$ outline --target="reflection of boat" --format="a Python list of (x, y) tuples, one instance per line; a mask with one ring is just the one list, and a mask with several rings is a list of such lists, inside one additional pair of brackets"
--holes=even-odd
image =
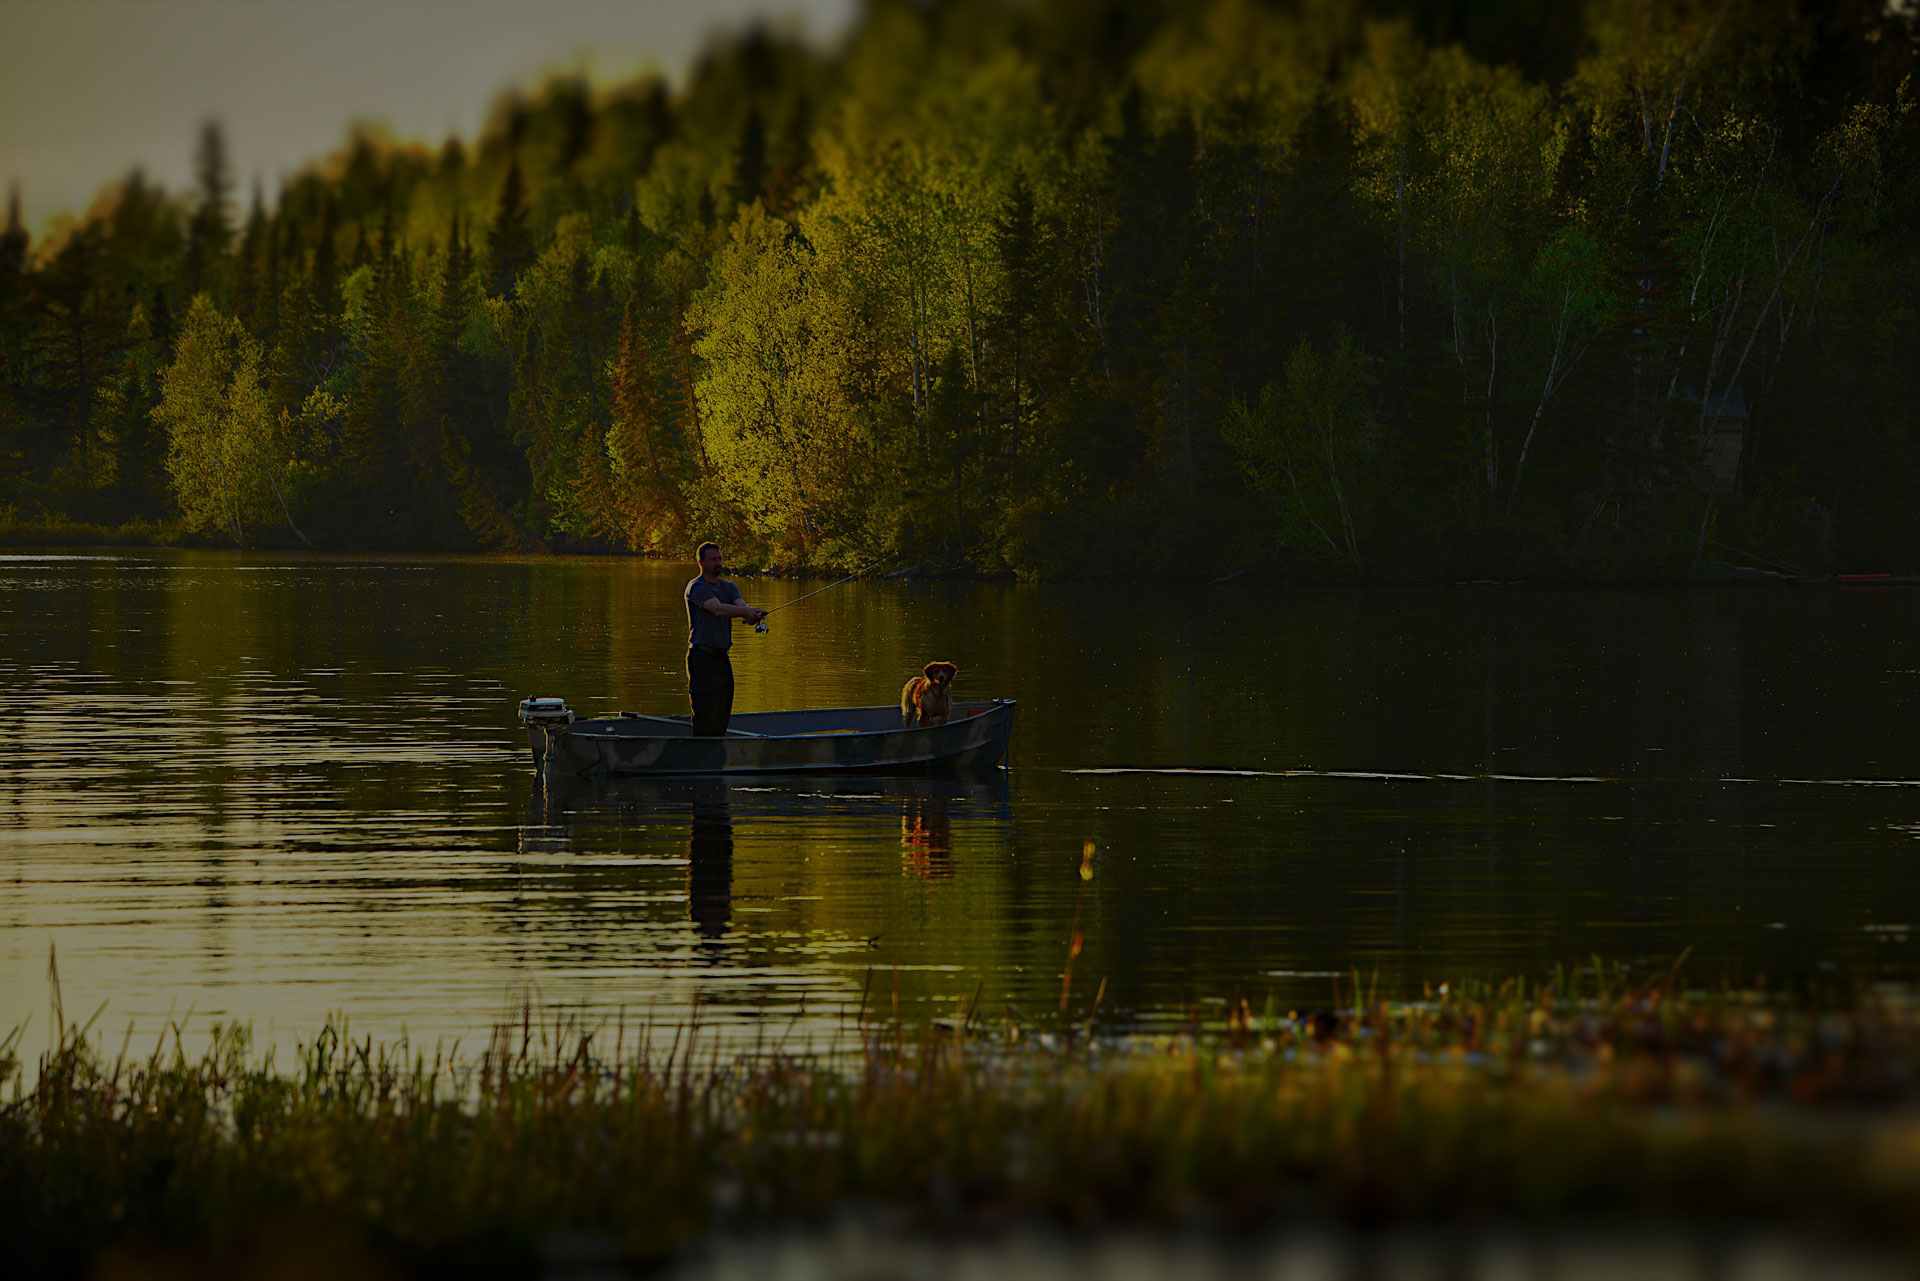
[(675, 827), (686, 822), (686, 888), (689, 917), (700, 935), (713, 940), (726, 935), (731, 920), (734, 838), (731, 788), (722, 780), (685, 778), (664, 780), (591, 779), (570, 776), (542, 777), (529, 809), (528, 827), (541, 832), (546, 854), (574, 850), (577, 828), (598, 825), (615, 829), (633, 822), (656, 828), (669, 818)]
[(713, 778), (543, 775), (537, 783), (528, 814), (529, 827), (544, 832), (552, 853), (574, 848), (576, 838), (597, 828), (610, 833), (686, 826), (688, 912), (698, 933), (711, 939), (727, 934), (731, 920), (736, 826), (783, 820), (836, 817), (853, 831), (874, 831), (874, 820), (898, 813), (903, 872), (932, 880), (953, 876), (957, 829), (985, 848), (1005, 848), (1012, 822), (1011, 792), (1005, 772), (992, 769), (982, 774), (836, 775), (735, 783)]
[(671, 778), (547, 775), (538, 786), (529, 820), (552, 827), (646, 824), (722, 795), (734, 821), (798, 818), (815, 819), (825, 815), (857, 816), (899, 810), (905, 820), (930, 807), (961, 806), (960, 811), (1003, 823), (1011, 822), (1011, 791), (1004, 771), (991, 770), (980, 773), (822, 775), (777, 783), (731, 784), (694, 778)]
[(608, 718), (575, 719), (560, 700), (530, 699), (521, 706), (537, 770), (565, 774), (635, 776), (987, 769), (1001, 761), (1012, 731), (1015, 701), (954, 702), (947, 724), (902, 729), (898, 707), (892, 706), (735, 714), (725, 738), (693, 736), (689, 718), (629, 714)]

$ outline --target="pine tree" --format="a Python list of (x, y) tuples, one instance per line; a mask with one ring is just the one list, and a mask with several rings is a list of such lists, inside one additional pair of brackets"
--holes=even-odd
[(1006, 402), (1006, 453), (1017, 460), (1027, 435), (1028, 405), (1034, 394), (1032, 369), (1035, 325), (1041, 318), (1046, 251), (1030, 185), (1023, 173), (1016, 175), (1006, 207), (995, 223), (995, 243), (1005, 284), (998, 326), (1004, 347), (1008, 386)]
[(26, 402), (32, 397), (33, 380), (28, 341), (36, 319), (22, 294), (29, 239), (21, 221), (19, 188), (16, 183), (10, 191), (5, 228), (0, 231), (0, 501), (12, 500), (26, 478), (20, 467), (20, 439), (29, 429), (31, 416)]
[(231, 178), (223, 131), (216, 120), (204, 124), (196, 154), (196, 178), (198, 201), (189, 225), (187, 251), (183, 272), (184, 293), (190, 297), (205, 290), (223, 298), (229, 289), (227, 258), (233, 235), (229, 217)]
[[(417, 545), (446, 546), (466, 543), (466, 531), (458, 516), (458, 496), (445, 458), (450, 414), (457, 397), (451, 358), (457, 351), (460, 302), (445, 299), (445, 277), (416, 297), (410, 288), (407, 250), (389, 253), (384, 290), (389, 300), (388, 340), (393, 346), (398, 368), (399, 396), (397, 438), (387, 453), (395, 474), (391, 486), (397, 494), (404, 539)], [(447, 261), (457, 260), (457, 225), (448, 242)], [(391, 240), (390, 226), (382, 237)]]
[(811, 113), (808, 98), (803, 93), (789, 104), (778, 144), (772, 149), (765, 182), (765, 197), (770, 211), (786, 218), (802, 204), (809, 190), (814, 165)]
[[(476, 142), (428, 152), (357, 132), (343, 155), (237, 210), (220, 126), (199, 132), (194, 186), (173, 199), (134, 173), (49, 248), (28, 242), (16, 191), (0, 227), (0, 504), (91, 519), (152, 515), (159, 441), (139, 412), (186, 337), (207, 347), (206, 307), (239, 323), (268, 352), (263, 403), (301, 451), (288, 508), (389, 546), (613, 536), (642, 548), (694, 522), (717, 522), (779, 553), (920, 540), (989, 569), (1150, 568), (1199, 527), (1282, 567), (1327, 541), (1275, 543), (1296, 499), (1255, 481), (1219, 426), (1290, 378), (1288, 354), (1347, 330), (1355, 369), (1381, 368), (1339, 474), (1374, 572), (1425, 574), (1437, 555), (1507, 555), (1526, 521), (1529, 563), (1638, 564), (1626, 546), (1698, 546), (1701, 418), (1733, 381), (1764, 407), (1740, 457), (1749, 531), (1823, 529), (1850, 556), (1902, 563), (1920, 556), (1920, 527), (1896, 495), (1920, 473), (1920, 440), (1901, 415), (1919, 386), (1897, 322), (1920, 277), (1912, 191), (1917, 113), (1900, 114), (1914, 51), (1907, 17), (1848, 0), (1848, 38), (1767, 5), (1610, 0), (1534, 22), (1558, 42), (1521, 65), (1566, 71), (1548, 82), (1506, 69), (1523, 0), (1477, 0), (1457, 23), (1423, 0), (1410, 20), (1367, 24), (1342, 6), (1039, 0), (982, 24), (961, 6), (879, 5), (838, 63), (757, 33), (720, 45), (680, 90), (651, 79), (596, 103), (577, 80), (550, 84)], [(1543, 252), (1577, 242), (1592, 248), (1578, 274)], [(422, 215), (443, 220), (424, 249), (410, 229)], [(1690, 507), (1684, 537), (1654, 527)], [(1335, 508), (1305, 484), (1317, 521)]]
[(276, 292), (269, 278), (274, 238), (265, 210), (260, 187), (255, 183), (247, 221), (242, 235), (236, 263), (234, 298), (236, 315), (256, 337), (270, 338), (269, 312)]
[(22, 222), (20, 189), (17, 183), (10, 188), (5, 228), (0, 233), (0, 309), (4, 309), (14, 298), (20, 287), (30, 243), (28, 234)]
[(466, 315), (466, 289), (472, 266), (471, 248), (466, 242), (462, 217), (456, 213), (450, 220), (447, 237), (447, 250), (442, 260), (438, 291), (435, 298), (433, 338), (439, 349), (441, 359), (450, 365), (457, 351)]
[(646, 124), (646, 139), (642, 153), (635, 157), (636, 172), (644, 172), (652, 161), (654, 152), (662, 145), (676, 137), (677, 123), (673, 106), (664, 82), (655, 78), (649, 86), (643, 102), (642, 116)]
[(557, 161), (557, 172), (563, 176), (570, 175), (590, 153), (594, 145), (595, 121), (587, 85), (581, 81), (572, 81), (556, 90), (557, 98), (555, 105), (561, 118), (561, 137)]
[(510, 294), (519, 277), (533, 261), (534, 255), (525, 190), (519, 163), (516, 157), (509, 164), (489, 229), (488, 242), (488, 257), (492, 290), (495, 295), (505, 297)]
[(340, 310), (339, 279), (337, 260), (337, 230), (334, 200), (324, 191), (321, 196), (314, 236), (310, 281), (314, 308), (321, 323), (330, 326), (336, 322)]
[(37, 380), (26, 430), (18, 440), (23, 449), (22, 465), (40, 487), (40, 502), (91, 507), (99, 483), (110, 479), (109, 459), (95, 414), (95, 399), (116, 365), (118, 348), (125, 335), (126, 315), (109, 283), (107, 236), (98, 223), (83, 225), (35, 276), (43, 311), (30, 356)]
[(351, 377), (342, 420), (341, 462), (344, 487), (333, 506), (346, 538), (375, 545), (395, 540), (410, 520), (406, 507), (407, 477), (403, 455), (403, 389), (401, 376), (411, 337), (395, 290), (391, 288), (392, 272), (377, 274), (375, 287), (367, 301), (365, 328), (353, 344)]
[(672, 436), (656, 378), (652, 344), (637, 297), (630, 294), (624, 310), (612, 376), (612, 421), (605, 435), (605, 450), (611, 465), (614, 497), (625, 523), (620, 535), (633, 551), (660, 545), (669, 536), (678, 535), (687, 525), (682, 469), (683, 451)]
[(735, 161), (732, 188), (733, 199), (737, 205), (744, 206), (764, 198), (767, 161), (767, 145), (764, 121), (757, 105), (750, 105), (742, 128)]
[(118, 516), (151, 519), (163, 515), (171, 504), (164, 464), (166, 441), (150, 415), (158, 401), (160, 364), (148, 310), (136, 301), (132, 307), (119, 366), (107, 380), (95, 404), (104, 430), (112, 442), (115, 458), (113, 481)]
[[(290, 266), (274, 305), (277, 322), (269, 364), (277, 403), (297, 411), (314, 392), (340, 393), (346, 353), (335, 251), (334, 199), (323, 190), (319, 195), (310, 229), (289, 217), (284, 255)], [(320, 457), (330, 457), (338, 444), (340, 425), (334, 416), (306, 425), (320, 435), (314, 446)]]
[(519, 549), (528, 541), (512, 510), (516, 496), (526, 490), (526, 455), (516, 447), (504, 425), (506, 416), (489, 404), (489, 370), (483, 361), (461, 343), (468, 317), (474, 256), (461, 218), (455, 214), (449, 233), (449, 249), (442, 266), (433, 324), (433, 341), (437, 344), (444, 373), (441, 427), (441, 456), (460, 520), (470, 537), (482, 546), (500, 550)]
[(155, 286), (145, 312), (156, 364), (162, 365), (172, 362), (176, 330), (174, 310), (165, 289)]

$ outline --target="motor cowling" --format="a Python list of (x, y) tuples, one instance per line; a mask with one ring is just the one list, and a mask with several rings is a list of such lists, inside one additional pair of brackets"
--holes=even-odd
[(548, 727), (569, 725), (576, 719), (563, 698), (530, 696), (519, 703), (519, 717), (522, 724), (529, 726), (537, 725)]

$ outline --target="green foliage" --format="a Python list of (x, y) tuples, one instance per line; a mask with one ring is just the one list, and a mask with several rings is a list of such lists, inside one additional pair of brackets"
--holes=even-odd
[(1364, 511), (1377, 503), (1374, 457), (1379, 444), (1365, 359), (1349, 333), (1341, 331), (1330, 354), (1323, 355), (1308, 343), (1299, 344), (1287, 362), (1284, 383), (1263, 387), (1257, 404), (1234, 403), (1224, 430), (1254, 490), (1268, 498), (1282, 514), (1282, 537), (1291, 545), (1322, 549), (1359, 572), (1365, 568), (1355, 516), (1364, 524)]
[(814, 289), (813, 251), (758, 203), (748, 206), (733, 225), (728, 244), (716, 256), (708, 285), (693, 301), (688, 325), (701, 335), (693, 347), (704, 368), (698, 387), (703, 447), (710, 464), (714, 510), (734, 513), (749, 534), (770, 543), (805, 550), (816, 538), (835, 494), (834, 446), (845, 445), (843, 417), (817, 323), (826, 321)]
[[(150, 1270), (174, 1255), (208, 1267), (348, 1249), (344, 1271), (521, 1275), (557, 1235), (594, 1233), (634, 1262), (659, 1264), (715, 1235), (823, 1221), (857, 1207), (921, 1228), (1189, 1229), (1196, 1220), (1234, 1231), (1417, 1228), (1491, 1222), (1582, 1231), (1686, 1222), (1711, 1235), (1765, 1225), (1911, 1249), (1920, 1169), (1901, 1110), (1915, 1099), (1915, 1012), (1891, 995), (1698, 990), (1599, 963), (1532, 981), (1470, 982), (1390, 998), (1336, 979), (1333, 1009), (1298, 1012), (1233, 998), (1217, 1019), (1153, 1039), (1102, 1027), (1081, 1000), (1040, 1026), (963, 1009), (917, 1030), (863, 1019), (847, 1054), (719, 1058), (693, 1028), (584, 1027), (523, 1017), (499, 1027), (477, 1056), (355, 1037), (340, 1019), (281, 1061), (240, 1027), (218, 1028), (202, 1055), (187, 1055), (177, 1028), (145, 1058), (109, 1057), (81, 1026), (65, 1024), (31, 1076), (9, 1037), (0, 1046), (0, 1200), (9, 1226), (0, 1253), (11, 1274), (73, 1275), (137, 1249)], [(1863, 1107), (1885, 1109), (1883, 1124), (1860, 1125)]]
[(697, 478), (688, 444), (675, 435), (658, 373), (661, 354), (640, 301), (630, 292), (611, 366), (612, 418), (600, 443), (607, 459), (610, 510), (607, 516), (607, 532), (633, 551), (653, 550), (662, 531), (689, 528), (688, 491)]
[(195, 295), (175, 347), (175, 358), (162, 375), (159, 401), (152, 416), (167, 432), (166, 468), (186, 529), (222, 532), (243, 543), (248, 526), (285, 516), (285, 480), (294, 462), (284, 419), (276, 412), (263, 381), (261, 348), (237, 320), (220, 312), (207, 293)]
[[(1907, 86), (1917, 49), (1904, 12), (1857, 4), (1832, 21), (1775, 0), (1467, 5), (1120, 1), (1093, 28), (1078, 0), (873, 5), (836, 51), (756, 31), (718, 41), (685, 82), (596, 89), (567, 76), (505, 101), (482, 136), (432, 151), (363, 132), (237, 222), (220, 131), (202, 134), (195, 189), (172, 199), (132, 176), (59, 240), (33, 248), (14, 222), (0, 239), (0, 499), (30, 521), (171, 520), (232, 539), (299, 527), (324, 546), (675, 549), (714, 534), (762, 565), (909, 563), (995, 574), (1169, 572), (1203, 531), (1246, 569), (1381, 576), (1661, 574), (1706, 568), (1672, 531), (1751, 509), (1755, 552), (1811, 558), (1808, 569), (1920, 563), (1920, 529), (1902, 495), (1920, 467), (1909, 411), (1920, 390), (1903, 341), (1920, 278), (1920, 133)], [(201, 442), (231, 438), (246, 466), (229, 482)], [(179, 454), (153, 426), (171, 384)], [(198, 294), (231, 326), (211, 344)]]

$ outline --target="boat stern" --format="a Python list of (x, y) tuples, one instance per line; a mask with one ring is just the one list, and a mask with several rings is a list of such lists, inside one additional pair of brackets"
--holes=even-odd
[(555, 739), (567, 732), (575, 717), (563, 698), (530, 696), (519, 703), (519, 718), (528, 733), (533, 766), (537, 772), (543, 768), (554, 746)]

